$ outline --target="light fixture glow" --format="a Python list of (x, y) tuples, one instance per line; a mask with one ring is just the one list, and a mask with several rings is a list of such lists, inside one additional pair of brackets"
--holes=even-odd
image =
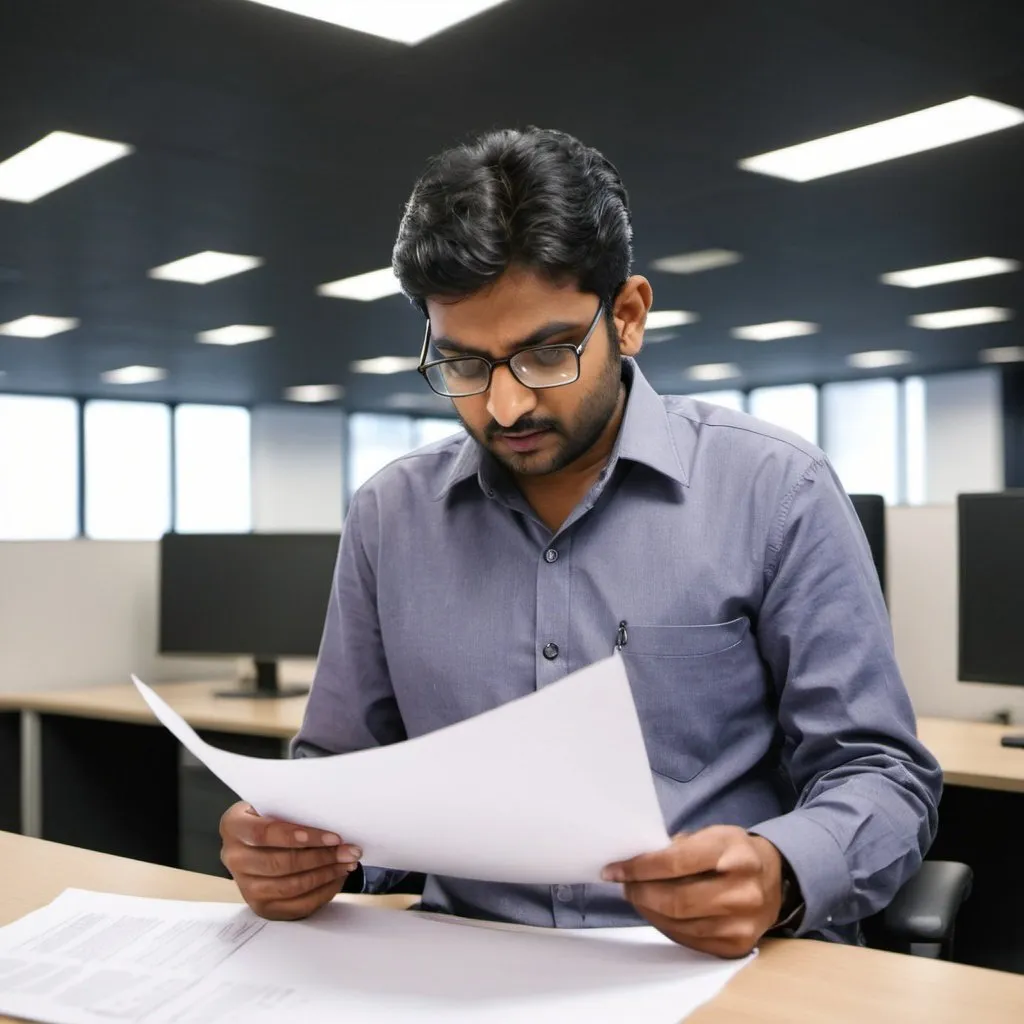
[(971, 308), (936, 312), (911, 316), (908, 321), (912, 326), (930, 330), (938, 330), (1006, 321), (1014, 316), (1013, 310), (997, 307), (975, 307)]
[(60, 131), (54, 131), (30, 146), (0, 163), (0, 199), (26, 203), (30, 203), (108, 164), (133, 152), (133, 148), (127, 144)]
[(101, 378), (106, 384), (129, 385), (157, 382), (167, 378), (167, 371), (163, 368), (141, 365), (132, 365), (100, 373)]
[(658, 310), (648, 312), (645, 324), (646, 330), (655, 331), (683, 325), (693, 324), (699, 320), (699, 314), (683, 310)]
[(47, 338), (77, 328), (81, 322), (76, 318), (66, 318), (37, 315), (28, 315), (4, 324), (0, 325), (0, 334), (9, 336), (36, 339)]
[(1024, 361), (1024, 346), (1003, 346), (983, 350), (978, 354), (981, 361), (988, 364), (1000, 364)]
[(738, 378), (741, 374), (740, 368), (735, 363), (714, 363), (691, 366), (686, 371), (686, 375), (690, 380), (708, 382)]
[(227, 346), (232, 346), (256, 342), (267, 339), (273, 336), (274, 332), (273, 328), (268, 326), (236, 324), (200, 332), (195, 336), (197, 341), (204, 344)]
[(385, 398), (384, 405), (389, 408), (411, 410), (428, 408), (432, 409), (449, 406), (449, 400), (439, 396), (428, 390), (422, 393), (404, 392), (391, 394)]
[(405, 0), (339, 0), (251, 0), (260, 4), (343, 27), (412, 45), (505, 1), (501, 0), (422, 0), (415, 2)]
[(148, 276), (155, 279), (197, 284), (205, 284), (257, 268), (263, 264), (263, 259), (258, 257), (206, 250), (148, 270)]
[(848, 356), (846, 362), (852, 367), (860, 369), (877, 369), (901, 365), (908, 363), (913, 359), (912, 353), (902, 350), (876, 350), (854, 353)]
[(350, 365), (350, 370), (355, 373), (386, 375), (411, 371), (417, 369), (419, 362), (419, 357), (389, 356), (381, 356), (354, 361)]
[(814, 334), (820, 330), (820, 324), (809, 322), (789, 320), (737, 327), (731, 329), (730, 333), (734, 338), (759, 342), (765, 342), (790, 337), (796, 337)]
[(1021, 265), (1018, 261), (993, 257), (982, 257), (971, 259), (910, 269), (883, 274), (880, 279), (885, 284), (909, 288), (918, 288), (1006, 273), (1019, 270)]
[(669, 256), (656, 259), (651, 263), (652, 269), (662, 272), (680, 274), (691, 274), (713, 270), (732, 265), (741, 261), (743, 257), (740, 253), (724, 249), (709, 249)]
[(322, 403), (336, 401), (343, 396), (344, 390), (341, 386), (333, 384), (320, 384), (318, 385), (306, 385), (289, 387), (285, 389), (284, 396), (289, 401), (304, 403)]
[(391, 267), (381, 269), (322, 284), (317, 287), (317, 293), (322, 296), (363, 301), (371, 301), (401, 293), (401, 287)]
[(1024, 122), (1024, 110), (973, 95), (911, 113), (741, 160), (738, 165), (741, 169), (798, 182), (804, 182), (933, 149), (1015, 126)]

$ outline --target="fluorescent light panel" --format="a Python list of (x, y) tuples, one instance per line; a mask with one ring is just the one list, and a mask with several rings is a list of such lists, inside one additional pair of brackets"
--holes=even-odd
[(497, 6), (506, 0), (390, 0), (288, 0), (251, 0), (253, 2), (353, 30), (412, 45), (417, 43), (481, 12)]
[(155, 279), (197, 284), (205, 284), (257, 268), (263, 264), (263, 259), (258, 257), (206, 250), (148, 270), (148, 276)]
[(388, 408), (401, 409), (421, 409), (428, 408), (433, 409), (448, 405), (448, 400), (439, 396), (429, 390), (422, 393), (404, 392), (391, 394), (385, 398), (384, 403)]
[(686, 371), (686, 376), (691, 380), (708, 382), (738, 378), (741, 374), (740, 369), (735, 363), (715, 363), (691, 366)]
[(62, 131), (55, 131), (18, 153), (0, 163), (0, 199), (25, 203), (30, 203), (112, 162), (133, 152), (133, 147), (126, 144)]
[(419, 357), (389, 356), (381, 356), (354, 361), (350, 365), (350, 370), (355, 373), (385, 375), (406, 372), (416, 369), (419, 365)]
[(739, 339), (760, 342), (765, 342), (790, 337), (806, 336), (817, 332), (821, 329), (818, 323), (789, 320), (737, 327), (730, 330), (732, 336)]
[(167, 371), (163, 368), (141, 365), (131, 365), (101, 373), (101, 378), (105, 383), (121, 385), (127, 385), (149, 383), (160, 381), (167, 377)]
[(1024, 122), (1024, 110), (976, 96), (967, 97), (883, 121), (741, 160), (738, 165), (741, 169), (798, 182), (804, 182), (937, 148), (1015, 126)]
[(647, 313), (645, 326), (647, 330), (658, 330), (692, 324), (699, 320), (699, 315), (690, 311), (680, 310), (658, 310)]
[(982, 350), (979, 354), (980, 360), (985, 363), (994, 364), (1010, 363), (1024, 361), (1024, 346), (1006, 346)]
[(912, 353), (902, 350), (875, 350), (856, 353), (849, 355), (846, 361), (852, 367), (859, 369), (877, 369), (901, 365), (908, 363), (912, 360)]
[(7, 323), (0, 325), (0, 334), (16, 337), (38, 339), (47, 338), (77, 328), (81, 322), (76, 318), (64, 318), (39, 315), (28, 315)]
[(887, 273), (881, 276), (881, 281), (886, 284), (909, 288), (919, 288), (1017, 271), (1022, 266), (1018, 261), (994, 257), (981, 257), (971, 259)]
[(320, 384), (318, 385), (309, 385), (295, 386), (285, 389), (284, 396), (289, 401), (304, 403), (322, 403), (336, 401), (343, 396), (344, 390), (341, 386), (333, 384)]
[(371, 301), (401, 293), (401, 288), (393, 271), (390, 267), (380, 269), (322, 284), (317, 289), (317, 293), (326, 297), (350, 299), (360, 301)]
[(273, 336), (274, 332), (273, 328), (268, 326), (237, 324), (200, 332), (196, 336), (197, 341), (204, 344), (227, 346), (232, 346), (256, 342), (267, 339)]
[(965, 309), (942, 311), (916, 315), (909, 318), (909, 323), (913, 326), (924, 329), (937, 330), (954, 328), (1007, 321), (1013, 317), (1013, 310), (999, 307), (975, 307)]
[(652, 269), (668, 273), (691, 274), (713, 270), (738, 263), (743, 259), (740, 253), (724, 249), (708, 249), (664, 257), (654, 260), (651, 264)]

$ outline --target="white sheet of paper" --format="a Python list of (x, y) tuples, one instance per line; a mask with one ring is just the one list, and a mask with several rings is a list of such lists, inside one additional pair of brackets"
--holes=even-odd
[(184, 746), (237, 794), (264, 815), (335, 832), (362, 848), (366, 865), (492, 881), (549, 885), (597, 882), (604, 865), (667, 846), (669, 840), (658, 801), (629, 684), (621, 658), (615, 654), (533, 694), (435, 732), (394, 745), (332, 757), (277, 760), (253, 758), (217, 749), (206, 742), (145, 684), (132, 677), (151, 710)]
[(720, 960), (676, 946), (651, 928), (566, 931), (490, 925), (434, 915), (332, 903), (304, 922), (265, 922), (240, 905), (180, 902), (67, 890), (50, 905), (0, 930), (0, 1012), (48, 1024), (280, 1024), (284, 1021), (337, 1020), (375, 1024), (454, 1022), (458, 1024), (558, 1024), (578, 1020), (593, 1024), (674, 1024), (714, 997), (749, 960)]

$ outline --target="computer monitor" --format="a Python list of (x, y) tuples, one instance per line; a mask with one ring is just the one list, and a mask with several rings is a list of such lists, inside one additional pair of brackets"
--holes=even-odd
[(960, 681), (1024, 686), (1024, 489), (997, 493), (965, 494), (958, 495), (959, 571), (959, 654), (958, 677)]
[(883, 496), (875, 494), (850, 494), (849, 496), (866, 536), (878, 577), (883, 596), (887, 594), (886, 561), (886, 537), (885, 504)]
[(294, 696), (308, 692), (308, 687), (280, 687), (276, 659), (283, 657), (314, 657), (318, 653), (339, 542), (339, 534), (166, 534), (160, 545), (159, 650), (164, 654), (253, 656), (255, 663), (255, 687), (248, 691), (229, 691), (230, 695), (269, 697)]

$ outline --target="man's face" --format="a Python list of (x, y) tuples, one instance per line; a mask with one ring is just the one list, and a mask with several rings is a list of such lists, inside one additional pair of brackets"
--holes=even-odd
[[(602, 315), (580, 359), (580, 376), (576, 382), (553, 388), (531, 390), (516, 380), (506, 365), (495, 369), (488, 392), (451, 401), (468, 432), (514, 474), (525, 476), (551, 474), (570, 466), (594, 445), (615, 413), (621, 388), (620, 356), (635, 354), (632, 343), (610, 336), (607, 318)], [(442, 357), (471, 354), (499, 360), (512, 354), (526, 340), (544, 333), (544, 344), (570, 343), (579, 346), (598, 311), (598, 297), (578, 291), (575, 285), (556, 285), (527, 270), (511, 269), (492, 285), (460, 300), (427, 300), (434, 346)], [(630, 328), (629, 334), (642, 337), (642, 309), (639, 333)]]

